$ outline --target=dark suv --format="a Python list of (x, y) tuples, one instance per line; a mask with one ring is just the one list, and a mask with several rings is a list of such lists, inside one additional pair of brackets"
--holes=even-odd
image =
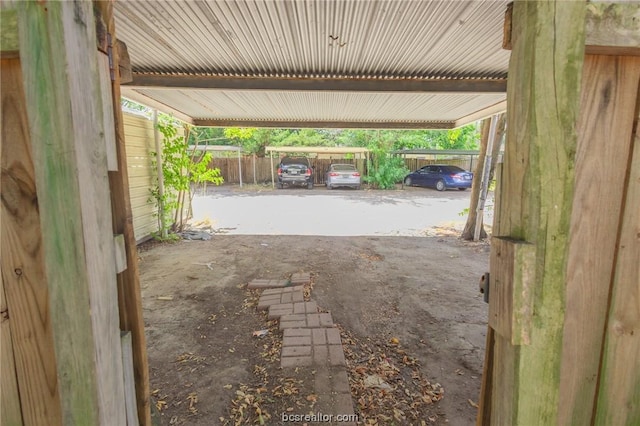
[(301, 185), (305, 186), (309, 189), (312, 189), (314, 180), (313, 170), (307, 158), (303, 157), (285, 157), (282, 158), (277, 170), (277, 188), (281, 188), (285, 185)]

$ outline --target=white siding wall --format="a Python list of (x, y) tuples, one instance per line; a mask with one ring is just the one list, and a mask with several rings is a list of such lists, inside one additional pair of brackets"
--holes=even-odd
[(153, 122), (145, 118), (126, 113), (123, 113), (124, 133), (126, 149), (130, 197), (133, 219), (134, 232), (135, 238), (139, 242), (150, 236), (152, 232), (158, 232), (158, 221), (155, 215), (156, 210), (153, 202), (149, 202), (150, 196), (150, 190), (154, 185), (154, 179), (156, 171), (152, 164), (151, 152), (155, 151)]

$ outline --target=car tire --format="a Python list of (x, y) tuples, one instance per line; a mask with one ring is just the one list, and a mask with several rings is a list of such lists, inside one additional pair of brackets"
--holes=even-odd
[(438, 180), (436, 184), (436, 189), (439, 191), (445, 191), (447, 188), (445, 182), (442, 180)]
[(330, 190), (334, 189), (333, 188), (331, 185), (327, 185), (327, 189)]
[(355, 190), (360, 190), (361, 188), (361, 186), (359, 185), (355, 187)]
[(458, 188), (459, 191), (466, 191), (467, 188)]
[(404, 184), (407, 186), (412, 186), (412, 179), (410, 177), (406, 177), (408, 178), (405, 178)]
[(307, 185), (307, 189), (313, 189), (313, 185), (314, 186), (313, 182), (309, 182)]
[(276, 184), (276, 188), (278, 189), (282, 189), (283, 188), (283, 184), (281, 182), (277, 182)]

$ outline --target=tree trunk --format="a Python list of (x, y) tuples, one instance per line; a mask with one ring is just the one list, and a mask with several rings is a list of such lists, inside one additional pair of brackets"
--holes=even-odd
[[(474, 173), (474, 178), (472, 184), (469, 212), (466, 224), (461, 236), (464, 240), (473, 240), (477, 216), (477, 208), (479, 200), (482, 177), (487, 152), (487, 148), (490, 128), (491, 118), (487, 118), (482, 121), (480, 152)], [(480, 239), (484, 239), (488, 237), (483, 225), (481, 226)]]

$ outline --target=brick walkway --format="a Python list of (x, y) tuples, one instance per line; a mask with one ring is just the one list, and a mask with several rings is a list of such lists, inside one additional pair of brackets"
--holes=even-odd
[(249, 289), (263, 289), (257, 305), (258, 310), (268, 310), (268, 319), (279, 319), (279, 327), (283, 332), (281, 359), (281, 368), (309, 368), (310, 372), (314, 372), (314, 393), (318, 396), (314, 411), (325, 416), (323, 420), (305, 419), (304, 423), (321, 423), (327, 425), (355, 426), (356, 422), (336, 422), (336, 416), (354, 414), (344, 354), (339, 331), (335, 326), (330, 313), (319, 313), (315, 300), (304, 301), (303, 285), (310, 282), (310, 274), (292, 274), (290, 280), (253, 280), (249, 285)]

